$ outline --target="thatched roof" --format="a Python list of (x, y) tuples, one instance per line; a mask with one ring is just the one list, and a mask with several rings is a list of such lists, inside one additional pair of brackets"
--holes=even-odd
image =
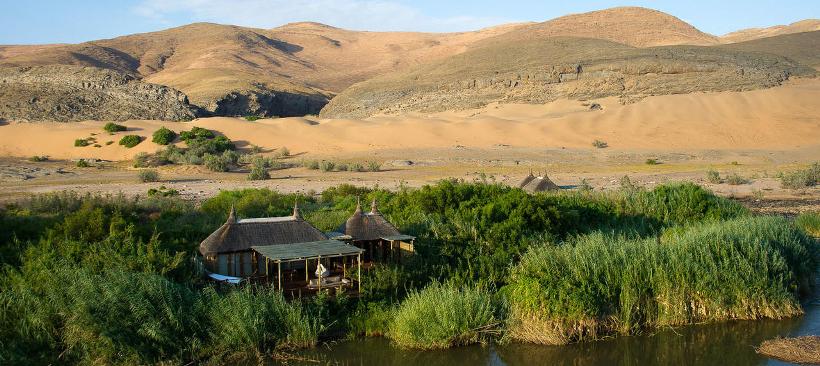
[(536, 178), (533, 174), (531, 170), (530, 172), (517, 186), (518, 188), (522, 188), (522, 189), (533, 180)]
[(254, 246), (262, 246), (314, 242), (327, 240), (326, 235), (301, 218), (298, 206), (294, 206), (293, 216), (266, 218), (258, 218), (237, 220), (234, 208), (232, 208), (227, 221), (200, 244), (199, 250), (203, 255), (210, 254), (237, 252), (250, 250)]
[(388, 237), (396, 237), (401, 235), (399, 231), (380, 213), (374, 200), (371, 206), (371, 211), (367, 213), (363, 213), (360, 204), (358, 204), (354, 213), (337, 231), (351, 237), (354, 241), (363, 240), (375, 240)]
[(529, 182), (524, 186), (522, 187), (525, 191), (533, 193), (561, 189), (545, 175), (543, 176), (535, 177)]

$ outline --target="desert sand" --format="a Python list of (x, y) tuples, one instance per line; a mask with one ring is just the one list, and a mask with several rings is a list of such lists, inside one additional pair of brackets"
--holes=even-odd
[[(814, 150), (820, 155), (820, 96), (820, 80), (810, 79), (793, 81), (782, 87), (756, 91), (660, 96), (650, 97), (633, 104), (622, 105), (614, 98), (583, 102), (562, 100), (542, 105), (494, 104), (480, 109), (421, 115), (378, 116), (362, 120), (299, 118), (264, 119), (252, 122), (237, 118), (218, 117), (198, 119), (188, 123), (137, 120), (124, 122), (130, 131), (110, 135), (102, 130), (105, 121), (88, 121), (77, 123), (10, 123), (0, 126), (0, 156), (30, 157), (36, 155), (46, 155), (53, 159), (80, 159), (126, 160), (141, 152), (151, 153), (162, 147), (149, 141), (153, 132), (163, 126), (179, 131), (199, 126), (224, 134), (242, 148), (252, 144), (268, 149), (287, 147), (292, 151), (311, 157), (330, 157), (360, 153), (369, 155), (378, 150), (431, 149), (461, 146), (469, 148), (516, 147), (594, 149), (591, 144), (595, 138), (607, 142), (611, 151), (652, 150), (665, 151), (688, 150)], [(131, 150), (117, 145), (124, 134), (137, 134), (147, 139)], [(102, 147), (73, 147), (74, 140), (93, 135)], [(603, 110), (590, 110), (590, 103), (599, 103)]]

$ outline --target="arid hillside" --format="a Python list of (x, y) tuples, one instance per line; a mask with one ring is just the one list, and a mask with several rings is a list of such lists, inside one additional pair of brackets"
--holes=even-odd
[(722, 43), (735, 43), (782, 35), (816, 31), (820, 31), (820, 19), (807, 19), (801, 21), (795, 22), (788, 25), (781, 25), (765, 28), (755, 28), (745, 29), (729, 33), (719, 38)]
[[(493, 102), (510, 103), (543, 103), (564, 98), (579, 100), (618, 96), (622, 103), (630, 103), (648, 96), (714, 91), (742, 91), (776, 86), (793, 76), (814, 76), (815, 70), (794, 60), (771, 53), (757, 52), (757, 45), (746, 46), (756, 52), (743, 52), (744, 46), (732, 47), (673, 46), (638, 48), (603, 40), (566, 37), (549, 37), (505, 41), (500, 37), (464, 53), (405, 71), (389, 74), (354, 85), (333, 99), (322, 111), (322, 116), (332, 118), (361, 118), (381, 114), (394, 114), (406, 112), (437, 112), (446, 110), (476, 108)], [(817, 34), (798, 39), (804, 44), (796, 46), (818, 49)]]
[(700, 31), (691, 25), (671, 15), (655, 10), (637, 7), (618, 7), (597, 11), (568, 15), (544, 22), (527, 25), (513, 30), (492, 41), (502, 41), (507, 42), (516, 41), (537, 40), (559, 36), (603, 39), (636, 47), (645, 47), (671, 45), (712, 45), (720, 43), (716, 37)]
[[(765, 56), (756, 57), (761, 63), (739, 55), (738, 51), (774, 53), (811, 66), (817, 54), (813, 36), (800, 33), (783, 45), (784, 39), (765, 38), (765, 43), (730, 45), (718, 51), (699, 47), (652, 49), (646, 47), (690, 45), (718, 45), (741, 37), (718, 38), (702, 32), (673, 16), (646, 8), (622, 7), (560, 17), (545, 22), (510, 24), (470, 32), (454, 33), (372, 32), (347, 30), (316, 23), (294, 23), (271, 29), (262, 29), (206, 23), (196, 23), (166, 30), (75, 44), (0, 46), (0, 66), (7, 76), (21, 71), (21, 67), (37, 66), (45, 73), (60, 73), (65, 65), (107, 70), (114, 78), (131, 78), (149, 89), (163, 86), (185, 94), (199, 116), (299, 116), (318, 113), (336, 94), (343, 93), (325, 114), (362, 116), (371, 113), (345, 114), (339, 111), (362, 108), (349, 105), (363, 89), (384, 85), (383, 95), (395, 93), (397, 85), (383, 84), (388, 79), (402, 83), (400, 74), (415, 75), (421, 70), (435, 71), (430, 75), (420, 75), (419, 88), (438, 87), (455, 83), (489, 83), (497, 89), (496, 72), (520, 75), (550, 74), (537, 77), (572, 79), (571, 65), (582, 65), (577, 78), (586, 80), (594, 69), (607, 76), (596, 95), (632, 96), (711, 90), (732, 90), (771, 86), (800, 68)], [(141, 116), (143, 109), (127, 109), (114, 114), (84, 110), (95, 104), (65, 93), (73, 90), (61, 78), (48, 78), (27, 92), (25, 84), (15, 84), (15, 91), (0, 98), (0, 118), (39, 121), (80, 121), (92, 114), (102, 119), (139, 118), (188, 115), (172, 111)], [(529, 93), (541, 93), (543, 88), (509, 96), (507, 92), (492, 91), (493, 97), (477, 96), (477, 106), (489, 100), (534, 101), (553, 100), (555, 96), (584, 97), (590, 93), (583, 88), (599, 88), (596, 84), (559, 91), (548, 90), (546, 95), (530, 98)], [(108, 90), (105, 84), (98, 89), (82, 91), (94, 100), (106, 95), (127, 93), (129, 89)], [(812, 29), (810, 20), (762, 34), (780, 34)], [(718, 65), (726, 73), (754, 71), (739, 78), (730, 77), (727, 86), (714, 81), (726, 75), (714, 73)], [(454, 101), (447, 95), (444, 101), (435, 103), (434, 110), (465, 107), (463, 102)], [(684, 77), (697, 75), (705, 81), (704, 87), (673, 87), (669, 84), (690, 84), (701, 81)], [(449, 62), (476, 62), (480, 65), (463, 65), (470, 70), (461, 70)], [(39, 104), (26, 102), (26, 95), (54, 93), (38, 97)], [(384, 104), (383, 96), (362, 103)], [(349, 86), (372, 79), (364, 85), (348, 90)], [(135, 94), (123, 98), (137, 100), (143, 96)], [(494, 52), (503, 52), (493, 64)], [(613, 92), (623, 84), (623, 94)], [(622, 66), (635, 69), (623, 73)], [(403, 104), (419, 103), (410, 99)], [(84, 73), (72, 73), (73, 79)], [(101, 85), (89, 79), (89, 85)], [(660, 59), (652, 65), (651, 57)]]

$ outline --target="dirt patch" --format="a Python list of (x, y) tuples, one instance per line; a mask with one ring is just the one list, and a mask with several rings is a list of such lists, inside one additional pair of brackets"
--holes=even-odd
[(788, 338), (782, 338), (764, 341), (757, 350), (758, 353), (764, 356), (790, 362), (802, 364), (820, 364), (820, 336), (804, 336), (806, 337)]

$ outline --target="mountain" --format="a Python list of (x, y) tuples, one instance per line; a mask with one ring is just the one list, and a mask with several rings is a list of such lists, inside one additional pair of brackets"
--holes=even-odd
[[(509, 24), (471, 32), (451, 33), (379, 32), (351, 31), (316, 23), (294, 23), (271, 29), (263, 29), (206, 23), (197, 23), (165, 30), (75, 44), (24, 46), (0, 46), (0, 67), (9, 80), (15, 79), (15, 93), (5, 93), (0, 100), (0, 118), (11, 118), (9, 114), (66, 121), (79, 120), (95, 114), (84, 110), (92, 106), (71, 95), (80, 77), (89, 76), (88, 85), (103, 85), (99, 88), (80, 92), (95, 101), (145, 88), (183, 94), (180, 106), (174, 106), (167, 116), (190, 117), (179, 110), (195, 110), (195, 115), (245, 116), (296, 116), (317, 113), (339, 93), (342, 101), (332, 103), (331, 111), (346, 103), (362, 86), (347, 90), (357, 82), (369, 87), (385, 85), (385, 93), (406, 82), (400, 75), (415, 75), (428, 87), (457, 82), (495, 80), (494, 73), (533, 75), (554, 80), (545, 74), (573, 74), (563, 69), (580, 64), (579, 78), (590, 78), (588, 71), (603, 67), (597, 75), (608, 75), (603, 90), (625, 83), (623, 94), (625, 100), (649, 93), (687, 92), (697, 87), (667, 88), (677, 76), (697, 76), (699, 68), (761, 72), (753, 82), (748, 74), (723, 88), (746, 88), (774, 85), (771, 81), (785, 78), (781, 74), (803, 70), (787, 61), (760, 56), (774, 64), (749, 64), (755, 57), (740, 56), (744, 52), (769, 52), (768, 47), (782, 49), (782, 56), (810, 64), (816, 46), (799, 49), (811, 36), (795, 36), (793, 47), (770, 40), (763, 43), (739, 43), (705, 51), (701, 48), (657, 49), (652, 47), (684, 45), (714, 46), (724, 42), (668, 14), (645, 8), (623, 7), (566, 16), (539, 23)], [(63, 103), (61, 112), (45, 113), (50, 109), (32, 104), (26, 113), (25, 94), (58, 93), (41, 97)], [(65, 77), (40, 78), (39, 84), (26, 92), (28, 76), (20, 71), (32, 66), (40, 75), (65, 73), (65, 66), (79, 67)], [(532, 97), (524, 93), (495, 93), (511, 100), (544, 100), (563, 94), (585, 96), (592, 92), (582, 89)], [(643, 68), (653, 56), (659, 59), (638, 79), (625, 68)], [(128, 82), (128, 88), (97, 82), (102, 75)], [(100, 116), (139, 116), (145, 109), (136, 109)], [(449, 71), (453, 74), (418, 75), (418, 70)], [(460, 70), (454, 62), (470, 62), (482, 58), (480, 65), (464, 65)], [(707, 80), (703, 90), (721, 89)], [(630, 79), (641, 83), (639, 87), (628, 87)], [(137, 92), (125, 99), (146, 97)], [(657, 75), (651, 67), (660, 67), (663, 72)], [(690, 70), (677, 74), (663, 70)], [(532, 59), (532, 55), (542, 55), (544, 60)], [(521, 60), (510, 59), (510, 55), (519, 55)], [(679, 83), (697, 82), (680, 78)], [(386, 80), (397, 81), (397, 85), (386, 84)], [(592, 93), (611, 95), (612, 91)], [(497, 64), (487, 63), (497, 57)], [(484, 96), (479, 100), (495, 100)]]
[(0, 50), (0, 66), (15, 66), (77, 65), (112, 70), (138, 78), (145, 82), (168, 86), (184, 92), (193, 103), (216, 115), (241, 115), (290, 116), (318, 113), (331, 96), (350, 85), (382, 73), (397, 70), (464, 51), (469, 43), (517, 28), (515, 24), (466, 33), (437, 34), (425, 33), (389, 33), (348, 31), (316, 23), (295, 23), (268, 30), (204, 23), (197, 23), (163, 31), (133, 35), (72, 45), (58, 45), (29, 50), (17, 45)]
[(637, 47), (644, 47), (668, 45), (713, 45), (719, 43), (718, 39), (711, 35), (701, 32), (694, 27), (671, 15), (655, 10), (637, 7), (619, 7), (602, 10), (564, 16), (544, 22), (521, 27), (502, 36), (505, 41), (519, 41), (531, 39), (543, 39), (548, 37), (563, 36), (602, 39)]
[(808, 19), (785, 25), (781, 25), (765, 28), (755, 28), (745, 29), (729, 33), (719, 38), (722, 43), (733, 43), (749, 41), (764, 38), (782, 35), (806, 32), (820, 31), (820, 19)]
[(811, 67), (820, 70), (820, 31), (813, 31), (811, 32), (795, 33), (769, 37), (743, 42), (736, 43), (720, 46), (720, 48), (751, 52), (769, 53), (783, 56)]
[(145, 83), (129, 75), (115, 71), (91, 67), (64, 65), (15, 67), (0, 68), (0, 118), (21, 121), (57, 121), (62, 122), (84, 120), (115, 120), (138, 119), (180, 120), (191, 119), (199, 114), (198, 108), (189, 104), (186, 95), (176, 90), (163, 86)]
[[(376, 78), (354, 85), (335, 97), (322, 111), (322, 116), (334, 118), (362, 118), (380, 114), (392, 114), (404, 112), (436, 112), (445, 110), (478, 108), (493, 102), (539, 104), (563, 98), (585, 100), (615, 96), (627, 103), (649, 96), (698, 92), (751, 90), (779, 85), (793, 75), (810, 76), (815, 74), (815, 70), (788, 58), (769, 53), (742, 51), (743, 46), (727, 47), (672, 46), (638, 48), (601, 39), (546, 36), (521, 40), (512, 33), (509, 41), (503, 36), (456, 56)], [(817, 51), (816, 38), (808, 37), (804, 45)]]

